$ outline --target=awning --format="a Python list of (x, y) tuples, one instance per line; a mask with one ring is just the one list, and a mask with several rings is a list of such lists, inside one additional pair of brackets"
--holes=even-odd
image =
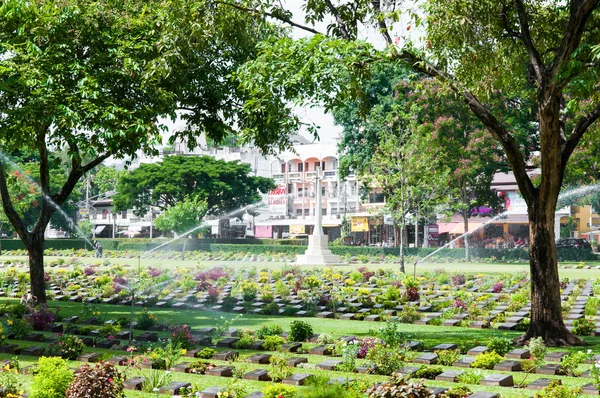
[(102, 232), (105, 228), (104, 224), (99, 226), (96, 226), (95, 230), (94, 228), (94, 234), (98, 234)]
[(451, 231), (458, 223), (438, 223), (439, 228), (438, 231), (439, 234), (447, 233)]
[[(465, 233), (464, 224), (465, 223), (459, 223), (453, 227), (449, 232), (450, 234), (455, 235), (453, 234), (461, 235)], [(484, 223), (469, 222), (468, 228), (470, 233), (480, 228), (483, 224)]]

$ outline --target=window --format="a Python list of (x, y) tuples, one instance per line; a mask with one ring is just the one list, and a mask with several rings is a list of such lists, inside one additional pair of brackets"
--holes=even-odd
[(315, 162), (314, 165), (314, 170), (316, 171), (319, 166), (320, 166), (320, 162)]
[(371, 193), (369, 199), (369, 203), (384, 203), (384, 194), (382, 193)]
[(310, 209), (304, 209), (304, 215), (310, 215)]
[(125, 210), (126, 211), (121, 211), (121, 218), (123, 219), (127, 219), (127, 211)]
[(307, 162), (305, 162), (305, 167), (304, 165), (305, 171), (309, 171), (309, 163)]
[(303, 168), (304, 164), (302, 163), (298, 163), (298, 172), (303, 172)]
[(321, 170), (324, 171), (325, 169), (325, 164), (324, 160), (321, 164)]
[(281, 173), (285, 173), (285, 164), (281, 164)]
[(337, 169), (339, 165), (339, 161), (336, 159), (334, 159), (332, 163), (333, 163), (333, 169)]
[(302, 209), (296, 209), (296, 215), (298, 216), (302, 216)]

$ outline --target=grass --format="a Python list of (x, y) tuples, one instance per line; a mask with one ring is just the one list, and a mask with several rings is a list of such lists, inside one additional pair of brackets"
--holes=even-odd
[[(152, 308), (151, 312), (156, 315), (161, 323), (188, 324), (194, 328), (213, 327), (227, 320), (236, 319), (232, 327), (243, 329), (257, 329), (263, 325), (280, 325), (287, 331), (291, 322), (297, 318), (291, 317), (256, 315), (248, 314), (238, 317), (235, 314), (193, 310), (181, 310)], [(401, 324), (401, 330), (412, 338), (423, 341), (426, 351), (439, 343), (454, 343), (460, 346), (472, 347), (480, 344), (485, 345), (485, 341), (492, 336), (512, 338), (519, 336), (521, 332), (504, 332), (492, 330), (406, 324)], [(337, 337), (344, 335), (353, 335), (359, 337), (371, 335), (383, 324), (361, 321), (348, 321), (336, 319), (304, 318), (303, 320), (311, 324), (315, 333), (327, 333)], [(419, 264), (417, 272), (431, 271), (437, 268), (443, 268), (451, 272), (495, 274), (528, 270), (528, 263), (457, 263), (431, 263)], [(227, 265), (235, 267), (251, 267), (275, 269), (283, 267), (286, 263), (260, 262), (241, 262), (209, 261), (150, 259), (143, 259), (141, 263), (142, 267), (187, 267)], [(227, 386), (231, 381), (224, 378), (175, 373), (172, 380), (192, 382), (202, 389), (212, 386)], [(367, 381), (371, 384), (384, 380), (386, 377), (338, 372), (327, 372), (312, 368), (295, 371), (317, 375), (326, 374), (330, 377), (347, 377)], [(534, 392), (516, 389), (478, 386), (470, 386), (472, 390), (500, 392), (502, 396), (511, 398), (532, 396)], [(130, 307), (98, 304), (104, 320), (117, 318), (129, 314)], [(560, 269), (560, 277), (577, 278), (600, 278), (600, 270)], [(80, 315), (82, 304), (69, 302), (49, 302), (50, 306), (59, 307), (61, 316)], [(566, 386), (580, 386), (589, 380), (560, 376), (530, 375), (527, 382), (543, 377), (561, 379)], [(242, 380), (237, 382), (247, 387), (247, 392), (259, 391), (266, 387), (267, 383)], [(343, 269), (353, 269), (364, 265), (370, 268), (397, 268), (399, 264), (356, 264), (339, 266)], [(113, 264), (128, 265), (135, 268), (139, 261), (135, 259), (108, 259)], [(600, 352), (600, 338), (586, 337), (589, 347), (595, 353)], [(427, 386), (453, 387), (459, 384), (431, 381), (426, 381)], [(114, 355), (124, 355), (123, 351), (92, 349), (97, 352), (102, 352), (108, 358)], [(242, 366), (249, 371), (256, 368), (267, 368), (267, 365), (253, 365), (236, 362), (234, 366)], [(151, 397), (155, 394), (126, 391), (126, 397)], [(19, 360), (26, 366), (36, 363), (38, 359), (20, 356)], [(87, 258), (79, 258), (85, 264), (102, 263), (105, 259)], [(324, 357), (308, 355), (309, 363), (314, 365), (324, 360)], [(28, 389), (32, 381), (31, 377), (19, 376)], [(241, 350), (242, 356), (246, 357), (256, 352), (249, 350)], [(0, 306), (16, 300), (0, 298)], [(575, 351), (581, 348), (568, 347), (559, 349), (563, 351)], [(16, 260), (16, 257), (0, 256), (0, 260)], [(514, 374), (516, 384), (525, 374)], [(0, 360), (9, 359), (10, 355), (0, 353)], [(37, 344), (19, 341), (18, 345), (25, 346)], [(503, 373), (495, 371), (483, 371), (484, 374)], [(412, 264), (407, 264), (407, 271), (412, 272)], [(136, 314), (141, 311), (141, 307), (135, 307)], [(168, 333), (158, 333), (163, 337), (168, 337)], [(48, 257), (47, 260), (54, 260), (58, 257)], [(179, 361), (191, 361), (190, 357)], [(72, 368), (80, 365), (74, 362)], [(85, 351), (93, 351), (87, 347)], [(25, 260), (25, 256), (18, 259)]]

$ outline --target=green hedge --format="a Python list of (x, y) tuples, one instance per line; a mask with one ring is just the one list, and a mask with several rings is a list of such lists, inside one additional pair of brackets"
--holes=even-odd
[[(270, 253), (304, 254), (306, 246), (297, 245), (301, 240), (279, 240), (274, 244), (260, 244), (264, 241), (272, 243), (274, 240), (247, 239), (208, 239), (188, 240), (186, 244), (186, 250), (194, 250), (216, 252), (222, 251), (227, 252), (259, 254)], [(98, 239), (105, 250), (147, 251), (155, 248), (167, 241), (144, 239)], [(529, 257), (527, 249), (495, 249), (473, 248), (470, 253), (473, 259), (487, 259), (494, 258), (500, 261), (527, 261)], [(356, 256), (364, 255), (373, 256), (385, 256), (389, 255), (398, 256), (399, 248), (358, 247), (350, 246), (330, 246), (331, 250), (334, 254)], [(598, 260), (598, 256), (589, 250), (571, 249), (559, 249), (558, 254), (559, 261), (591, 261)], [(45, 249), (79, 249), (86, 248), (86, 241), (79, 239), (47, 239), (45, 243)], [(463, 259), (465, 255), (464, 249), (451, 249), (447, 248), (441, 250), (434, 255), (435, 259), (458, 260)], [(419, 258), (423, 258), (435, 252), (436, 248), (405, 248), (405, 255)], [(16, 239), (0, 239), (1, 250), (9, 250), (24, 249), (22, 242)], [(183, 242), (179, 240), (164, 246), (161, 250), (179, 251), (183, 250)], [(284, 244), (293, 241), (294, 245)]]

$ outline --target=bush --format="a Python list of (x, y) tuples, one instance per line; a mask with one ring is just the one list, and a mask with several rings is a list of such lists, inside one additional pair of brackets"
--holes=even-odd
[(495, 365), (503, 361), (503, 357), (498, 354), (494, 351), (490, 351), (478, 355), (475, 357), (475, 361), (472, 363), (471, 367), (475, 368), (486, 369), (493, 369)]
[(183, 349), (189, 349), (193, 345), (194, 341), (193, 336), (191, 333), (190, 329), (186, 324), (180, 327), (176, 327), (173, 331), (171, 335), (171, 340), (173, 344), (178, 346)]
[(397, 349), (387, 347), (381, 344), (377, 344), (370, 349), (366, 357), (370, 361), (375, 365), (370, 369), (373, 374), (390, 376), (395, 372), (405, 366), (404, 358), (397, 351)]
[(407, 323), (413, 323), (421, 319), (423, 315), (418, 311), (416, 306), (412, 305), (405, 305), (402, 310), (398, 316), (400, 322)]
[(595, 324), (592, 320), (585, 318), (580, 318), (582, 319), (578, 319), (573, 322), (573, 333), (577, 334), (578, 335), (583, 335), (588, 336), (592, 333), (591, 332), (595, 330)]
[(290, 376), (294, 373), (287, 360), (287, 357), (282, 355), (273, 355), (270, 359), (271, 369), (268, 373), (269, 377), (275, 382), (279, 382), (286, 378)]
[(499, 337), (490, 337), (487, 342), (486, 345), (490, 351), (494, 351), (501, 356), (503, 356), (508, 352), (512, 350), (512, 342), (510, 339)]
[(66, 398), (119, 398), (124, 397), (123, 386), (124, 377), (115, 366), (107, 362), (101, 362), (91, 366), (88, 363), (80, 367), (76, 377), (69, 387), (66, 393)]
[(304, 341), (313, 334), (313, 330), (311, 325), (304, 321), (295, 320), (290, 325), (290, 332), (288, 338), (291, 341), (296, 342), (300, 342)]
[(479, 384), (482, 379), (484, 378), (484, 374), (480, 371), (468, 370), (466, 370), (457, 377), (458, 382), (468, 384)]
[(390, 378), (389, 381), (379, 384), (374, 385), (367, 390), (368, 398), (403, 398), (407, 397), (416, 398), (429, 398), (431, 395), (428, 388), (424, 385), (422, 380), (410, 382), (407, 382), (400, 374), (396, 373)]
[(263, 345), (265, 350), (270, 351), (276, 351), (280, 349), (286, 341), (281, 337), (279, 336), (267, 336)]
[(586, 353), (580, 352), (573, 352), (568, 355), (562, 358), (561, 362), (561, 366), (564, 371), (566, 375), (575, 377), (580, 376), (581, 372), (578, 369), (579, 366), (584, 363), (587, 357)]
[(215, 355), (218, 351), (212, 348), (207, 347), (205, 348), (204, 348), (200, 351), (196, 353), (195, 357), (197, 358), (206, 359), (211, 359), (213, 355)]
[(263, 394), (263, 398), (296, 398), (297, 396), (296, 388), (289, 386), (278, 384), (271, 384), (265, 388), (262, 392)]
[(566, 386), (563, 386), (560, 380), (552, 380), (548, 386), (544, 388), (540, 391), (535, 393), (534, 398), (576, 398), (581, 396), (583, 391), (580, 387), (575, 387), (571, 388)]
[(31, 398), (64, 398), (67, 390), (73, 379), (73, 372), (70, 370), (66, 361), (59, 357), (41, 357), (38, 362), (38, 372), (34, 378), (31, 390)]
[(467, 397), (472, 394), (472, 392), (468, 387), (464, 386), (456, 386), (451, 388), (440, 396), (440, 398), (463, 398)]
[(283, 329), (281, 326), (277, 325), (262, 325), (255, 333), (256, 337), (259, 339), (263, 340), (268, 336), (272, 336), (279, 335), (283, 333)]
[(137, 320), (137, 324), (136, 328), (139, 329), (144, 330), (148, 330), (158, 322), (158, 320), (155, 315), (151, 314), (148, 310), (147, 308), (143, 308), (141, 313)]
[(65, 359), (75, 360), (79, 357), (82, 352), (84, 348), (84, 344), (77, 336), (64, 334), (60, 334), (57, 340), (49, 345), (46, 350), (49, 355), (54, 356), (59, 356)]
[(278, 315), (279, 313), (279, 309), (280, 309), (277, 303), (272, 302), (265, 305), (262, 310), (262, 313), (266, 315)]
[(442, 373), (443, 373), (443, 369), (441, 367), (435, 366), (429, 366), (423, 365), (415, 372), (414, 377), (419, 378), (431, 380), (435, 379), (435, 377)]
[(40, 331), (52, 325), (55, 321), (58, 310), (54, 312), (48, 309), (47, 305), (43, 304), (37, 308), (30, 311), (30, 313), (25, 316), (25, 318), (35, 331)]
[(438, 356), (438, 364), (442, 366), (452, 366), (453, 363), (458, 359), (460, 352), (460, 350), (438, 350), (440, 351), (436, 351), (436, 352)]

